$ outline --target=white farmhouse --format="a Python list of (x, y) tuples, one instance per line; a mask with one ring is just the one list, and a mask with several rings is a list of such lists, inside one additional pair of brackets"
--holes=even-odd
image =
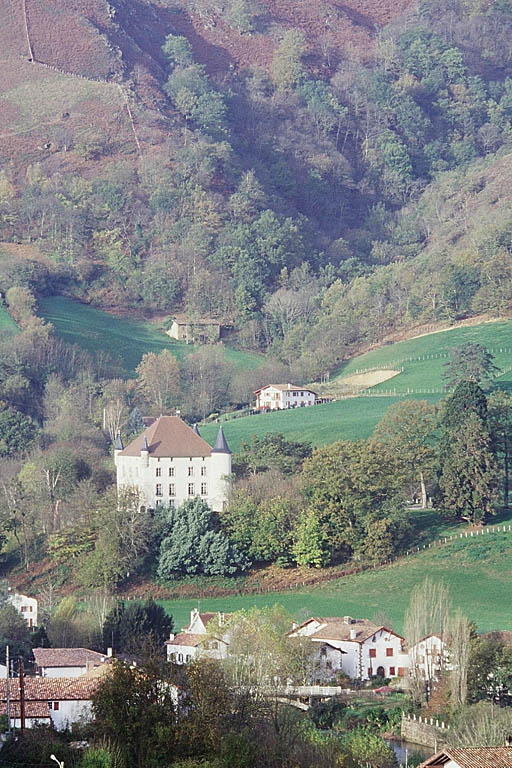
[(116, 441), (114, 454), (117, 471), (117, 486), (119, 490), (125, 487), (137, 488), (141, 495), (141, 505), (153, 509), (159, 504), (179, 507), (184, 501), (196, 498), (204, 499), (214, 511), (222, 511), (228, 499), (231, 471), (231, 454), (221, 426), (213, 449), (201, 436), (196, 427), (191, 428), (177, 416), (160, 416), (141, 434), (125, 448), (119, 436)]
[(90, 649), (80, 648), (33, 648), (36, 675), (51, 678), (75, 678), (83, 675), (106, 662), (106, 656)]
[(410, 669), (411, 676), (420, 678), (426, 681), (438, 680), (443, 669), (451, 669), (449, 658), (449, 649), (440, 634), (432, 634), (423, 638), (409, 649)]
[(316, 393), (309, 389), (288, 383), (281, 385), (267, 385), (259, 389), (255, 390), (256, 400), (256, 409), (261, 410), (268, 410), (285, 409), (315, 405), (317, 396)]
[(376, 625), (366, 619), (355, 619), (349, 616), (343, 617), (311, 618), (288, 633), (289, 637), (308, 636), (313, 643), (318, 644), (319, 652), (319, 661), (324, 664), (326, 670), (343, 672), (350, 678), (365, 681), (375, 676), (386, 678), (401, 677), (407, 674), (409, 663), (408, 656), (404, 651), (404, 638), (385, 627)]
[(168, 661), (173, 661), (178, 664), (186, 664), (201, 655), (209, 658), (222, 659), (226, 657), (229, 644), (229, 634), (222, 630), (228, 614), (209, 612), (201, 613), (195, 608), (191, 613), (189, 625), (176, 635), (172, 634), (166, 644)]
[(19, 593), (10, 594), (7, 598), (7, 602), (11, 603), (18, 612), (27, 623), (29, 628), (34, 628), (38, 626), (38, 600)]

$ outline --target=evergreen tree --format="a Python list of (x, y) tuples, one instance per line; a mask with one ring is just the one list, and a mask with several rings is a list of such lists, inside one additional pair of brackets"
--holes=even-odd
[(297, 530), (297, 535), (293, 549), (293, 555), (296, 561), (299, 566), (314, 567), (319, 568), (327, 564), (329, 558), (328, 553), (325, 548), (325, 536), (323, 533), (315, 511), (310, 508), (304, 512), (302, 519)]

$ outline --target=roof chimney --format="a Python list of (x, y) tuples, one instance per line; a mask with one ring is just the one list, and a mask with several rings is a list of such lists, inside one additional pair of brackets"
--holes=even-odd
[(343, 618), (343, 622), (346, 624), (350, 624), (354, 623), (352, 617), (348, 616), (344, 616)]
[(197, 423), (194, 423), (193, 427), (192, 428), (196, 435), (200, 436), (200, 432), (198, 428)]
[(107, 658), (112, 658), (113, 654), (113, 649), (112, 647), (108, 647), (107, 650)]
[(350, 632), (350, 640), (355, 640), (357, 635), (357, 630), (355, 629), (351, 629)]

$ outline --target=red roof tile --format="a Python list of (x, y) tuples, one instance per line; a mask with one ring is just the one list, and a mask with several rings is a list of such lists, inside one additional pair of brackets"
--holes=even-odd
[(454, 761), (459, 768), (512, 768), (512, 747), (477, 747), (453, 748), (449, 747), (436, 754), (421, 764), (420, 768), (427, 768), (445, 765), (449, 759)]
[[(89, 700), (99, 684), (98, 678), (79, 677), (75, 678), (59, 678), (25, 677), (25, 697), (27, 701), (72, 700)], [(10, 682), (10, 693), (12, 701), (19, 700), (19, 678), (12, 678)], [(6, 679), (0, 679), (0, 702), (6, 702), (6, 689), (7, 683)]]
[(160, 416), (156, 421), (126, 447), (123, 451), (118, 452), (120, 456), (139, 456), (144, 440), (148, 443), (150, 456), (158, 458), (179, 457), (206, 457), (211, 455), (212, 447), (177, 416)]
[(89, 649), (81, 648), (34, 648), (33, 653), (35, 661), (38, 667), (85, 667), (89, 664), (96, 665), (103, 663), (105, 659), (105, 655)]

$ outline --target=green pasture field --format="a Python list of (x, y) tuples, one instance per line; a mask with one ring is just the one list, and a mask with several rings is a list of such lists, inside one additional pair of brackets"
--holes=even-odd
[[(158, 353), (167, 348), (180, 360), (186, 355), (196, 350), (193, 346), (172, 339), (162, 330), (155, 325), (148, 322), (109, 314), (93, 307), (61, 296), (55, 296), (42, 299), (39, 303), (40, 314), (54, 325), (56, 333), (67, 342), (79, 345), (92, 352), (105, 351), (115, 359), (119, 360), (126, 376), (135, 376), (135, 370), (143, 355), (148, 352)], [(248, 369), (257, 367), (261, 360), (260, 356), (242, 351), (226, 346), (226, 358), (240, 368)]]
[(5, 307), (0, 305), (0, 334), (9, 333), (9, 334), (14, 333), (19, 331), (18, 327)]
[(482, 344), (492, 352), (495, 364), (503, 371), (508, 371), (497, 378), (496, 384), (507, 388), (512, 387), (512, 372), (506, 370), (512, 367), (512, 321), (500, 321), (442, 331), (386, 346), (376, 349), (352, 359), (343, 366), (334, 381), (353, 375), (357, 372), (380, 367), (387, 368), (404, 368), (403, 372), (383, 383), (372, 387), (372, 391), (394, 390), (405, 393), (409, 390), (442, 388), (444, 384), (442, 376), (451, 349), (464, 343), (470, 342)]
[[(252, 434), (261, 437), (269, 433), (281, 433), (291, 440), (309, 441), (315, 446), (329, 444), (341, 439), (365, 439), (371, 435), (376, 424), (383, 416), (391, 404), (404, 399), (404, 397), (355, 397), (316, 406), (264, 413), (243, 417), (221, 422), (231, 450), (238, 451), (243, 441), (249, 441)], [(201, 435), (209, 442), (214, 441), (218, 430), (218, 424), (200, 425)], [(441, 395), (426, 395), (419, 398), (435, 403)]]
[(460, 607), (467, 617), (476, 623), (480, 632), (496, 629), (512, 629), (512, 532), (497, 532), (466, 539), (456, 539), (446, 544), (421, 551), (390, 566), (335, 580), (316, 587), (254, 595), (239, 595), (221, 598), (188, 599), (167, 601), (159, 601), (175, 619), (175, 627), (179, 629), (188, 623), (190, 610), (199, 605), (201, 610), (230, 612), (255, 606), (262, 607), (280, 603), (295, 617), (302, 620), (309, 616), (345, 616), (373, 618), (377, 613), (386, 613), (397, 632), (403, 631), (403, 619), (412, 588), (427, 577), (443, 581), (448, 585), (454, 606)]

